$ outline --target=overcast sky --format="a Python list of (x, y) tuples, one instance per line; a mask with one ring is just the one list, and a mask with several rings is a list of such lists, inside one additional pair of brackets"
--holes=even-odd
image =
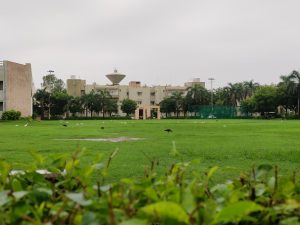
[(122, 84), (126, 84), (132, 80), (138, 80), (145, 84), (152, 85), (181, 84), (194, 78), (198, 77), (203, 81), (208, 82), (208, 78), (213, 76), (216, 80), (214, 86), (223, 86), (230, 82), (234, 82), (253, 79), (261, 83), (277, 83), (280, 75), (289, 73), (294, 69), (300, 69), (300, 1), (296, 0), (83, 0), (0, 0), (0, 60), (7, 60), (23, 63), (28, 62), (32, 64), (33, 76), (36, 87), (40, 87), (41, 79), (48, 69), (54, 70), (57, 77), (65, 80), (72, 75), (86, 79), (88, 83), (95, 82), (102, 84), (110, 83), (104, 76), (115, 68), (127, 75)]

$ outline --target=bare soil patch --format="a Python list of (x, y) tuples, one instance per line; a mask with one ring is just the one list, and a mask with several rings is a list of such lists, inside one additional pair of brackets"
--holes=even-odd
[(83, 138), (61, 139), (54, 139), (57, 140), (63, 140), (80, 141), (88, 141), (105, 142), (118, 142), (135, 141), (144, 140), (144, 138), (125, 137), (116, 137), (112, 138)]

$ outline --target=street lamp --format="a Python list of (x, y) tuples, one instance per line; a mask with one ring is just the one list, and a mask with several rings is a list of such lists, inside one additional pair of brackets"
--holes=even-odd
[(213, 112), (213, 82), (215, 79), (211, 77), (212, 78), (207, 79), (210, 80), (211, 88), (211, 115)]
[[(50, 100), (51, 96), (52, 87), (51, 87), (47, 86), (49, 87), (45, 87), (48, 88), (49, 92), (49, 104), (48, 117), (49, 121), (51, 117), (51, 112), (50, 108), (51, 104)], [(51, 70), (46, 71), (50, 74), (48, 75), (52, 75), (52, 73), (55, 73), (53, 72), (55, 71)]]

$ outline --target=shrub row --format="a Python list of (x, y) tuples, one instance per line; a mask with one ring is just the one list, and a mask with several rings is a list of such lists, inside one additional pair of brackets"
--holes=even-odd
[[(155, 172), (158, 161), (152, 160), (149, 167), (145, 167), (143, 178), (135, 179), (124, 178), (116, 183), (106, 183), (109, 165), (117, 152), (113, 152), (105, 164), (97, 159), (86, 167), (80, 163), (81, 152), (76, 152), (70, 157), (63, 155), (50, 156), (51, 161), (46, 163), (46, 159), (37, 153), (31, 152), (36, 162), (25, 167), (24, 171), (12, 171), (12, 166), (4, 161), (0, 161), (0, 224), (62, 224), (145, 225), (150, 224), (171, 225), (180, 224), (184, 225), (205, 224), (298, 224), (300, 213), (300, 185), (294, 176), (279, 179), (278, 169), (268, 165), (262, 165), (236, 179), (219, 184), (212, 184), (212, 178), (218, 167), (210, 168), (205, 174), (193, 173), (191, 179), (186, 178), (190, 163), (175, 163), (167, 169), (165, 175), (160, 176)], [(37, 169), (48, 169), (42, 173)]]
[(19, 120), (21, 116), (21, 112), (20, 111), (11, 110), (3, 112), (1, 119), (4, 120)]

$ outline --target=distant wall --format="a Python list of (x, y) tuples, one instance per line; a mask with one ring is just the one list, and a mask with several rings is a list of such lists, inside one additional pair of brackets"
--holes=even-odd
[(77, 79), (68, 79), (67, 82), (67, 91), (68, 95), (70, 95), (76, 97), (80, 97), (86, 90), (85, 91), (86, 86), (86, 82), (85, 80)]
[(32, 77), (31, 64), (26, 64), (24, 65), (7, 61), (4, 61), (4, 65), (6, 77), (6, 88), (5, 99), (6, 111), (13, 109), (21, 112), (22, 116), (24, 117), (28, 116), (32, 116)]

